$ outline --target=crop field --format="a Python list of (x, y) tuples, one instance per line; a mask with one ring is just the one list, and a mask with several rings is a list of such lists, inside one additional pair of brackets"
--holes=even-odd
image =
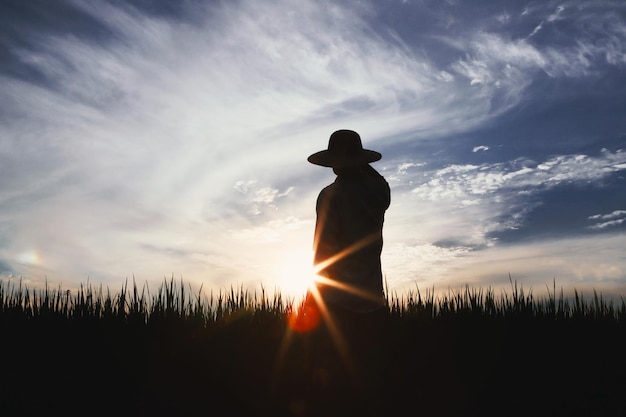
[(388, 314), (369, 321), (359, 318), (339, 318), (321, 311), (320, 323), (305, 331), (299, 326), (305, 310), (279, 294), (253, 293), (234, 288), (227, 292), (205, 296), (181, 282), (166, 279), (154, 293), (134, 283), (114, 292), (88, 284), (72, 292), (58, 288), (30, 289), (18, 282), (0, 282), (0, 403), (0, 415), (5, 415), (252, 416), (345, 416), (384, 415), (398, 416), (531, 415), (622, 415), (626, 398), (626, 301), (608, 302), (600, 294), (565, 296), (554, 286), (547, 297), (539, 298), (512, 282), (510, 291), (496, 294), (490, 289), (471, 288), (438, 296), (416, 290), (399, 296), (388, 296)]

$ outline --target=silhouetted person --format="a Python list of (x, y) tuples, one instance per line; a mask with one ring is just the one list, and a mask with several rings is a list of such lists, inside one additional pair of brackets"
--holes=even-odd
[(327, 149), (316, 153), (308, 157), (308, 161), (314, 164), (332, 168), (337, 177), (334, 183), (324, 188), (319, 194), (316, 207), (317, 216), (314, 241), (314, 264), (322, 268), (318, 274), (335, 282), (337, 286), (321, 283), (318, 288), (325, 303), (330, 308), (342, 309), (356, 313), (370, 313), (386, 308), (380, 259), (383, 243), (382, 232), (385, 212), (390, 203), (390, 189), (385, 179), (368, 164), (381, 159), (381, 154), (371, 150), (363, 149), (360, 136), (356, 132), (349, 130), (338, 130), (331, 135)]
[[(390, 204), (390, 188), (385, 179), (369, 164), (382, 158), (380, 153), (363, 148), (360, 136), (352, 130), (339, 130), (331, 134), (327, 149), (310, 155), (307, 160), (313, 164), (332, 168), (337, 177), (333, 183), (323, 189), (318, 196), (316, 207), (317, 216), (314, 239), (314, 262), (320, 276), (326, 278), (316, 284), (321, 300), (320, 310), (326, 309), (345, 343), (347, 351), (341, 353), (355, 377), (362, 389), (374, 389), (372, 395), (360, 393), (359, 397), (377, 397), (380, 372), (386, 358), (381, 348), (384, 342), (383, 330), (389, 312), (384, 292), (380, 258), (383, 245), (383, 226), (385, 213)], [(374, 403), (362, 402), (363, 406), (368, 407)], [(312, 302), (314, 297), (309, 293), (308, 302)], [(338, 366), (329, 364), (330, 368)]]

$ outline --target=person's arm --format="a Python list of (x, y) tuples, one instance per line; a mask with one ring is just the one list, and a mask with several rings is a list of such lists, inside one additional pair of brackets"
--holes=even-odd
[[(339, 223), (338, 214), (333, 207), (333, 201), (331, 193), (327, 190), (323, 190), (320, 194), (317, 201), (316, 210), (317, 216), (316, 220), (314, 244), (314, 265), (318, 266), (328, 261), (340, 251), (340, 246), (338, 233), (339, 229)], [(332, 276), (333, 263), (323, 266), (323, 267), (317, 274), (324, 276)]]

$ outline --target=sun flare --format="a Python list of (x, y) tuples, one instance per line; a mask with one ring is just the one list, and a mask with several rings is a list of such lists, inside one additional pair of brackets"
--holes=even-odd
[(301, 251), (301, 252), (293, 251), (287, 253), (276, 269), (276, 282), (277, 286), (281, 292), (289, 296), (298, 298), (305, 295), (308, 290), (313, 286), (316, 279), (315, 271), (312, 264), (312, 252)]

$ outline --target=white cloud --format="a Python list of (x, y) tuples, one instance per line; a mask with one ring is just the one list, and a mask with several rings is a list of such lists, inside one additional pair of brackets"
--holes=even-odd
[[(465, 52), (465, 56), (452, 64), (451, 68), (475, 86), (503, 88), (511, 105), (516, 104), (525, 88), (529, 85), (536, 71), (543, 71), (552, 77), (579, 77), (596, 74), (604, 64), (620, 66), (626, 62), (626, 26), (619, 12), (620, 8), (590, 8), (582, 5), (569, 7), (559, 5), (546, 15), (544, 7), (533, 7), (532, 15), (541, 14), (540, 21), (526, 38), (518, 39), (488, 30), (475, 30), (463, 41), (465, 45), (459, 45), (457, 40), (457, 47)], [(546, 25), (554, 25), (566, 20), (575, 35), (561, 43), (550, 43), (534, 44), (534, 36), (544, 29)], [(522, 15), (527, 17), (530, 11), (526, 9)]]
[(533, 30), (528, 36), (526, 39), (530, 38), (535, 35), (543, 29), (543, 22), (540, 23), (540, 24), (536, 26)]
[(612, 227), (622, 224), (626, 221), (626, 218), (620, 218), (622, 219), (613, 220), (601, 223), (599, 223), (590, 227), (592, 229), (600, 230), (605, 228)]
[(467, 48), (469, 52), (467, 57), (456, 62), (452, 67), (455, 71), (469, 79), (472, 86), (476, 84), (504, 89), (512, 98), (511, 105), (516, 104), (520, 94), (530, 81), (533, 71), (545, 66), (545, 58), (533, 45), (523, 40), (508, 40), (497, 34), (491, 33), (477, 33), (468, 43)]
[[(407, 217), (402, 225), (391, 225), (393, 238), (405, 242), (404, 236), (417, 236), (430, 242), (434, 242), (444, 239), (452, 239), (466, 246), (489, 247), (495, 243), (488, 237), (495, 232), (521, 228), (529, 213), (541, 204), (540, 200), (531, 198), (539, 192), (549, 190), (562, 184), (575, 183), (601, 182), (609, 174), (618, 171), (617, 164), (626, 158), (623, 152), (610, 152), (605, 150), (597, 156), (573, 155), (562, 155), (553, 157), (541, 163), (521, 159), (503, 163), (472, 165), (452, 165), (433, 171), (407, 171), (403, 178), (403, 183), (415, 183), (410, 197), (396, 199), (395, 203), (412, 208), (414, 215)], [(429, 219), (427, 224), (421, 219)]]
[(446, 71), (442, 71), (444, 70), (440, 71), (438, 78), (446, 82), (453, 82), (455, 79), (453, 75)]
[(594, 220), (599, 220), (597, 219), (603, 220), (607, 220), (614, 219), (621, 216), (626, 215), (626, 210), (616, 210), (608, 214), (598, 214), (590, 216), (589, 215), (589, 219)]
[[(49, 35), (40, 39), (39, 49), (15, 49), (21, 60), (43, 73), (51, 82), (45, 87), (5, 78), (0, 85), (3, 98), (2, 110), (14, 115), (1, 125), (3, 160), (10, 159), (19, 169), (3, 170), (1, 201), (9, 206), (3, 215), (19, 228), (20, 242), (13, 238), (6, 259), (31, 247), (41, 247), (43, 266), (62, 253), (71, 253), (101, 273), (118, 253), (132, 253), (132, 247), (148, 240), (158, 246), (165, 235), (192, 227), (221, 236), (232, 224), (212, 232), (205, 219), (246, 223), (248, 213), (259, 213), (291, 195), (290, 189), (273, 186), (277, 177), (309, 175), (304, 157), (321, 146), (332, 129), (348, 125), (367, 133), (368, 143), (419, 127), (422, 136), (436, 136), (475, 125), (490, 114), (480, 94), (459, 94), (453, 76), (402, 45), (392, 45), (377, 36), (353, 10), (289, 1), (273, 4), (244, 3), (197, 9), (194, 24), (144, 16), (130, 8), (118, 8), (105, 3), (76, 3), (116, 35), (101, 44), (77, 37)], [(45, 219), (46, 223), (67, 226), (63, 229), (30, 226), (29, 219)], [(74, 263), (53, 265), (54, 270), (81, 269)], [(198, 235), (195, 253), (210, 250)], [(101, 236), (96, 242), (87, 236)]]
[(287, 196), (296, 188), (292, 186), (281, 192), (279, 189), (269, 186), (262, 185), (256, 180), (250, 180), (246, 181), (240, 180), (235, 183), (233, 188), (242, 194), (241, 198), (237, 198), (237, 205), (248, 205), (247, 212), (254, 215), (258, 215), (264, 212), (268, 208), (276, 210), (280, 199)]
[(617, 226), (626, 222), (626, 210), (616, 210), (612, 212), (607, 214), (598, 214), (589, 216), (589, 220), (599, 220), (601, 221), (589, 227), (592, 229), (597, 230), (602, 230), (608, 228)]
[(510, 14), (504, 12), (496, 16), (496, 19), (499, 23), (504, 24), (508, 23), (511, 19), (511, 18)]
[(385, 178), (392, 187), (398, 190), (403, 189), (407, 186), (412, 186), (413, 182), (413, 177), (417, 169), (426, 166), (426, 163), (422, 162), (404, 161), (396, 164), (394, 170), (385, 170), (381, 173), (385, 176)]
[(561, 15), (565, 9), (565, 7), (561, 5), (557, 7), (553, 14), (549, 15), (547, 18), (548, 21), (551, 22), (562, 19)]
[(413, 191), (421, 197), (430, 200), (436, 200), (447, 197), (455, 197), (490, 194), (504, 188), (518, 190), (553, 187), (567, 181), (588, 181), (601, 179), (610, 173), (621, 170), (620, 163), (626, 159), (626, 154), (619, 151), (613, 153), (605, 150), (599, 157), (591, 157), (584, 155), (560, 155), (538, 164), (533, 168), (530, 161), (519, 160), (506, 163), (475, 165), (451, 165), (434, 172), (430, 180), (416, 187)]
[(248, 191), (258, 182), (255, 180), (247, 180), (249, 181), (238, 180), (233, 187), (235, 189), (240, 192), (244, 194), (248, 193)]

